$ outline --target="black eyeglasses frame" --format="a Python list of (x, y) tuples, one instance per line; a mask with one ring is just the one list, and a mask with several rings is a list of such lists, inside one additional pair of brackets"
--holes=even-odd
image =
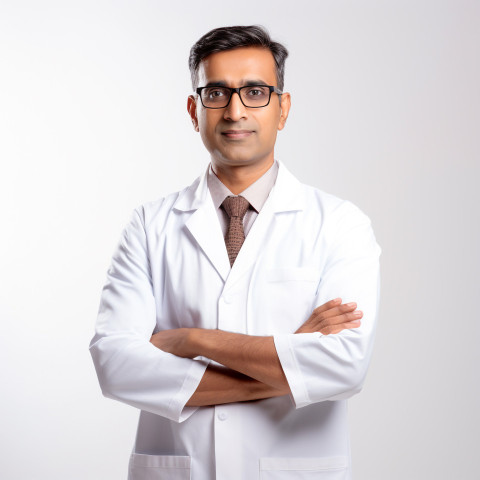
[[(227, 108), (231, 101), (233, 93), (237, 93), (239, 97), (242, 104), (247, 108), (263, 108), (269, 105), (272, 93), (275, 93), (280, 96), (284, 93), (275, 86), (263, 85), (246, 85), (246, 86), (234, 88), (229, 87), (219, 86), (219, 88), (224, 88), (230, 90), (230, 96), (228, 101), (226, 105), (222, 107), (209, 107), (204, 104), (201, 93), (203, 89), (210, 88), (215, 88), (215, 86), (211, 86), (197, 87), (196, 92), (199, 96), (202, 104), (204, 108), (213, 109), (218, 109)], [(268, 101), (265, 105), (259, 106), (254, 107), (245, 105), (242, 98), (240, 94), (240, 90), (246, 88), (253, 88), (255, 87), (267, 87), (269, 90), (269, 96)]]

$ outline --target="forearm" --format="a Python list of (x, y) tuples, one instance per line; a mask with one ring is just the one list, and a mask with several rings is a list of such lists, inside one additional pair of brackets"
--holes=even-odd
[(213, 360), (227, 367), (283, 392), (288, 393), (289, 387), (275, 348), (273, 337), (260, 337), (228, 332), (220, 330), (194, 329), (193, 335), (189, 337), (196, 354)]
[[(203, 356), (259, 382), (287, 394), (291, 392), (272, 337), (266, 336), (254, 336), (228, 332), (220, 330), (193, 328), (180, 328), (169, 330), (162, 330), (153, 335), (150, 341), (158, 348), (179, 357), (193, 358)], [(344, 329), (358, 328), (361, 312), (351, 313), (356, 307), (355, 303), (340, 305), (342, 299), (337, 299), (326, 303), (313, 311), (309, 319), (295, 333), (308, 333), (319, 332), (325, 335), (338, 333)], [(234, 397), (233, 401), (241, 401)]]
[(289, 393), (288, 389), (279, 390), (233, 370), (220, 366), (210, 365), (205, 372), (203, 377), (195, 392), (186, 405), (194, 407), (216, 405), (228, 403), (257, 400), (285, 395)]

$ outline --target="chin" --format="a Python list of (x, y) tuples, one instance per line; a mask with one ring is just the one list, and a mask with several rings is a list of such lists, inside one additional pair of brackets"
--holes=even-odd
[(232, 166), (252, 165), (258, 162), (254, 157), (250, 156), (245, 156), (225, 157), (225, 156), (221, 159), (217, 159), (216, 161), (225, 165)]
[(254, 154), (247, 152), (232, 151), (221, 149), (223, 150), (218, 149), (210, 153), (212, 157), (218, 163), (231, 166), (242, 165), (252, 163), (254, 163)]

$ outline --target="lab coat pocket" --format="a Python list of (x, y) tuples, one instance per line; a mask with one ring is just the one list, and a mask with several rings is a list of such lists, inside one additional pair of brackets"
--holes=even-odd
[(315, 301), (315, 296), (318, 285), (320, 283), (321, 271), (315, 268), (301, 267), (303, 268), (274, 268), (266, 271), (266, 287), (263, 293), (263, 302), (266, 307), (266, 314), (270, 321), (269, 330), (270, 334), (281, 333), (292, 333), (309, 318), (312, 312)]
[(128, 480), (190, 480), (190, 472), (191, 458), (188, 456), (177, 456), (149, 455), (132, 453), (130, 458), (129, 467), (129, 473)]
[(260, 458), (260, 480), (346, 480), (348, 472), (347, 469), (347, 458), (343, 456), (336, 457), (298, 458)]

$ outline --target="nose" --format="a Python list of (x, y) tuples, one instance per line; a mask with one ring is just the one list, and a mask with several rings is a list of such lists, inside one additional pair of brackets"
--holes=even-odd
[(225, 108), (224, 117), (227, 120), (234, 121), (238, 121), (242, 119), (246, 119), (248, 115), (246, 107), (243, 104), (238, 93), (233, 92), (229, 103), (227, 107)]

